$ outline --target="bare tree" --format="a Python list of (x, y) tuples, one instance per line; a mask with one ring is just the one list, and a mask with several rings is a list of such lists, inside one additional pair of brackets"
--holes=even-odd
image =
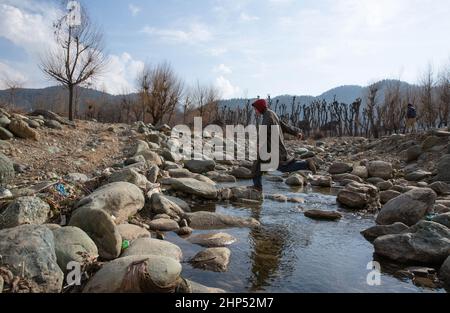
[(167, 115), (172, 115), (174, 111), (179, 103), (183, 93), (184, 87), (183, 82), (175, 72), (169, 63), (164, 62), (149, 70), (149, 87), (150, 85), (147, 107), (147, 111), (152, 118), (152, 122), (156, 125), (162, 122), (164, 117)]
[(24, 79), (18, 78), (13, 78), (6, 75), (5, 75), (2, 80), (3, 84), (8, 92), (9, 96), (8, 105), (13, 108), (16, 104), (16, 100), (17, 92), (21, 89), (22, 89), (25, 83)]
[(450, 69), (446, 69), (441, 72), (439, 76), (438, 89), (438, 94), (439, 96), (438, 103), (439, 127), (446, 126), (447, 128), (450, 124)]
[(433, 69), (431, 65), (429, 65), (422, 78), (420, 83), (421, 87), (420, 98), (420, 103), (421, 119), (423, 119), (424, 125), (428, 128), (432, 128), (435, 124), (436, 119), (437, 115), (434, 105), (433, 89), (435, 88), (435, 82)]
[(77, 86), (88, 85), (93, 82), (106, 67), (107, 59), (104, 53), (103, 36), (99, 29), (94, 26), (89, 18), (85, 8), (81, 6), (80, 13), (80, 23), (72, 23), (71, 17), (73, 17), (74, 12), (70, 11), (54, 23), (54, 32), (56, 40), (56, 48), (47, 52), (42, 58), (40, 68), (49, 78), (54, 80), (61, 84), (68, 89), (69, 95), (69, 118), (72, 122), (74, 118), (74, 109), (73, 105), (74, 91)]
[(372, 134), (375, 138), (379, 137), (378, 125), (376, 122), (375, 118), (376, 118), (375, 114), (377, 103), (377, 96), (380, 89), (380, 84), (378, 83), (373, 83), (368, 87), (367, 102), (367, 107), (366, 111), (367, 117), (370, 127)]
[[(150, 96), (151, 82), (151, 67), (149, 64), (145, 64), (145, 65), (142, 69), (138, 74), (137, 79), (138, 91), (140, 100), (141, 110), (141, 117), (143, 122), (145, 123), (146, 122), (145, 117), (146, 119), (146, 112), (148, 109), (148, 105)], [(136, 118), (139, 119), (138, 115)]]

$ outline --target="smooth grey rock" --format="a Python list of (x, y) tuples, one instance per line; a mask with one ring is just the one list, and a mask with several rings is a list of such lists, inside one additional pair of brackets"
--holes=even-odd
[(122, 224), (117, 226), (117, 229), (123, 241), (124, 240), (132, 241), (140, 238), (150, 238), (151, 235), (149, 231), (142, 227), (136, 225), (130, 224)]
[(189, 160), (184, 163), (186, 168), (190, 171), (194, 173), (201, 174), (209, 172), (214, 170), (216, 165), (216, 163), (212, 160)]
[(189, 226), (195, 229), (221, 229), (239, 227), (255, 227), (260, 226), (260, 223), (256, 220), (252, 218), (244, 218), (225, 215), (211, 212), (200, 211), (193, 213), (187, 213), (186, 216), (189, 222)]
[(38, 293), (61, 293), (64, 278), (62, 272), (57, 263), (57, 259), (55, 253), (55, 246), (53, 233), (47, 227), (39, 225), (23, 225), (13, 228), (0, 230), (0, 252), (2, 264), (7, 265), (15, 276), (24, 276), (31, 284), (31, 291)]
[(372, 177), (376, 177), (384, 179), (388, 179), (392, 178), (393, 171), (392, 164), (387, 162), (381, 161), (371, 161), (373, 162), (369, 162), (368, 170), (369, 172), (369, 176)]
[(210, 248), (213, 247), (225, 247), (230, 245), (236, 242), (237, 240), (236, 238), (228, 234), (224, 233), (212, 233), (210, 234), (202, 234), (196, 235), (189, 237), (188, 241), (194, 244), (200, 245), (201, 246)]
[(69, 227), (63, 227), (53, 230), (53, 232), (55, 243), (55, 251), (58, 264), (62, 271), (66, 272), (68, 263), (75, 262), (83, 263), (84, 259), (82, 255), (85, 254), (91, 257), (98, 257), (98, 251), (97, 247), (90, 237), (83, 231), (80, 228), (68, 226)]
[(402, 233), (408, 230), (409, 228), (408, 226), (402, 223), (395, 223), (391, 225), (377, 225), (365, 230), (365, 231), (361, 232), (361, 233), (366, 239), (370, 241), (374, 241), (376, 238), (387, 235), (398, 234)]
[(116, 182), (103, 186), (96, 190), (91, 194), (79, 201), (76, 206), (77, 208), (84, 207), (103, 210), (114, 217), (115, 223), (119, 225), (127, 221), (129, 217), (134, 215), (144, 207), (145, 199), (142, 191), (135, 185), (125, 182)]
[(410, 228), (407, 233), (388, 235), (377, 238), (374, 242), (375, 252), (379, 255), (386, 257), (398, 262), (416, 262), (430, 264), (442, 264), (450, 254), (450, 230), (446, 227), (437, 223), (426, 221), (420, 221), (419, 223)]
[(89, 281), (83, 290), (83, 293), (173, 293), (179, 283), (181, 270), (181, 264), (173, 258), (151, 255), (135, 255), (117, 259), (104, 265)]
[(25, 224), (43, 224), (47, 221), (50, 210), (50, 206), (44, 201), (39, 198), (35, 197), (20, 197), (13, 201), (0, 215), (0, 229), (5, 228), (10, 228)]
[(178, 178), (173, 180), (171, 184), (174, 189), (185, 193), (195, 195), (207, 199), (216, 199), (218, 195), (218, 191), (214, 185), (204, 182), (199, 181), (195, 179), (189, 178)]
[(432, 209), (437, 197), (434, 191), (428, 188), (418, 188), (412, 190), (393, 199), (384, 205), (377, 217), (376, 222), (381, 225), (389, 225), (397, 222), (401, 222), (409, 226), (414, 225), (424, 217), (428, 211)]
[(106, 211), (98, 209), (93, 209), (85, 206), (77, 209), (73, 214), (70, 220), (69, 226), (74, 226), (79, 228), (86, 232), (91, 239), (95, 242), (100, 256), (105, 259), (110, 260), (117, 258), (120, 254), (122, 245), (122, 239), (118, 230), (111, 216)]
[(231, 252), (228, 248), (222, 248), (209, 248), (202, 251), (195, 255), (190, 261), (193, 267), (216, 272), (226, 272), (228, 269), (228, 265), (230, 260)]
[(140, 238), (135, 240), (131, 244), (131, 246), (122, 253), (121, 257), (124, 257), (136, 255), (149, 255), (162, 256), (172, 258), (180, 262), (182, 258), (182, 252), (180, 248), (176, 245), (166, 241), (157, 239), (149, 238)]

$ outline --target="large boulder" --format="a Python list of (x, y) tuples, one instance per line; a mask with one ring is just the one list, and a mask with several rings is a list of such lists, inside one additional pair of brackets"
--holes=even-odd
[(83, 290), (83, 293), (173, 293), (180, 282), (181, 264), (173, 258), (151, 255), (134, 255), (117, 259), (104, 265), (89, 281)]
[(55, 251), (58, 264), (64, 272), (67, 270), (67, 264), (73, 261), (83, 263), (84, 259), (83, 255), (96, 258), (98, 255), (98, 251), (97, 247), (90, 237), (82, 230), (80, 228), (68, 226), (54, 229), (53, 232), (55, 243)]
[(447, 154), (442, 157), (439, 161), (437, 167), (437, 176), (435, 177), (435, 181), (437, 181), (450, 182), (450, 169), (449, 171), (450, 165), (450, 154)]
[(215, 186), (209, 183), (204, 182), (191, 178), (176, 178), (178, 179), (173, 179), (171, 185), (173, 189), (183, 192), (187, 194), (195, 195), (207, 199), (216, 199), (218, 195), (218, 192)]
[(352, 182), (347, 184), (345, 188), (339, 191), (337, 198), (338, 203), (339, 203), (350, 209), (357, 210), (369, 210), (374, 211), (381, 207), (379, 200), (379, 196), (377, 188), (371, 185), (358, 183), (356, 182)]
[(117, 226), (117, 229), (119, 233), (123, 240), (133, 241), (139, 238), (150, 238), (151, 235), (149, 231), (142, 227), (136, 225), (130, 224), (122, 224)]
[(127, 168), (113, 173), (108, 179), (108, 183), (123, 182), (127, 182), (133, 184), (142, 189), (146, 189), (148, 182), (147, 178), (143, 175), (139, 173), (134, 169), (130, 168)]
[(13, 201), (0, 215), (0, 229), (5, 228), (10, 228), (25, 224), (43, 224), (47, 221), (50, 210), (50, 206), (44, 201), (37, 197), (20, 197)]
[(428, 211), (432, 209), (437, 197), (435, 192), (431, 189), (427, 188), (416, 188), (391, 200), (384, 205), (377, 217), (376, 222), (381, 225), (389, 225), (397, 222), (401, 222), (409, 226), (414, 225), (424, 217)]
[(372, 241), (379, 237), (387, 235), (398, 234), (402, 233), (408, 230), (409, 228), (408, 226), (402, 223), (395, 223), (391, 225), (377, 225), (365, 230), (361, 233), (367, 240)]
[(105, 259), (110, 260), (117, 258), (120, 254), (122, 245), (122, 239), (118, 230), (110, 214), (103, 210), (97, 209), (92, 209), (88, 207), (81, 207), (75, 211), (70, 220), (69, 226), (74, 226), (79, 228), (86, 232), (91, 239), (95, 242), (100, 256)]
[(157, 181), (160, 171), (159, 167), (155, 165), (152, 165), (147, 172), (146, 176), (149, 182), (153, 184), (157, 182)]
[(13, 138), (14, 138), (14, 136), (11, 132), (6, 129), (2, 127), (0, 127), (0, 139), (3, 140), (9, 140)]
[(336, 162), (331, 165), (328, 171), (329, 173), (333, 175), (340, 174), (348, 173), (352, 172), (353, 168), (352, 165), (346, 163), (340, 162)]
[[(139, 153), (149, 150), (149, 146), (148, 143), (142, 140), (136, 140), (135, 144), (134, 145), (131, 149), (130, 154), (131, 157), (135, 157), (140, 156)], [(142, 158), (144, 157), (142, 156), (141, 156)]]
[(14, 164), (13, 163), (9, 158), (4, 155), (5, 154), (0, 153), (0, 185), (5, 184), (12, 180), (15, 176)]
[(216, 163), (212, 160), (189, 160), (185, 162), (185, 166), (190, 172), (201, 174), (206, 173), (215, 169)]
[(171, 217), (175, 218), (176, 217), (182, 216), (184, 214), (184, 210), (177, 204), (165, 196), (159, 193), (154, 193), (151, 198), (152, 208), (152, 212), (155, 214), (166, 214)]
[(335, 211), (314, 210), (308, 210), (304, 212), (305, 216), (312, 219), (333, 221), (341, 219), (344, 216), (340, 213)]
[(62, 124), (70, 126), (75, 127), (75, 123), (74, 122), (69, 120), (66, 118), (62, 117), (55, 113), (51, 111), (45, 110), (36, 110), (29, 114), (31, 116), (41, 116), (46, 119), (50, 120), (54, 120)]
[(76, 208), (84, 207), (92, 209), (98, 209), (103, 210), (113, 216), (114, 220), (117, 224), (121, 224), (127, 221), (129, 217), (134, 215), (144, 207), (145, 199), (142, 191), (136, 186), (130, 183), (124, 182), (116, 182), (101, 187), (77, 203)]
[(240, 167), (233, 169), (230, 173), (230, 174), (238, 179), (252, 179), (254, 175), (252, 171), (249, 169), (245, 167)]
[(162, 161), (160, 157), (156, 152), (149, 150), (144, 150), (139, 152), (134, 156), (138, 156), (140, 155), (144, 157), (147, 163), (147, 164), (152, 165), (162, 166)]
[(397, 191), (393, 190), (385, 190), (387, 191), (382, 191), (379, 193), (380, 199), (380, 203), (384, 205), (385, 204), (391, 200), (401, 195), (401, 193)]
[(38, 225), (23, 225), (13, 228), (0, 230), (0, 252), (2, 265), (6, 265), (12, 271), (13, 275), (26, 278), (31, 285), (31, 291), (39, 293), (57, 293), (61, 292), (64, 278), (62, 272), (57, 263), (55, 252), (54, 236), (51, 230), (44, 226)]
[(416, 170), (405, 175), (405, 179), (409, 181), (415, 181), (415, 182), (423, 180), (431, 176), (432, 174), (432, 173), (427, 171), (421, 170)]
[(368, 170), (366, 166), (354, 166), (353, 170), (351, 174), (352, 174), (359, 177), (363, 179), (367, 179), (369, 176)]
[(293, 174), (286, 179), (285, 183), (289, 186), (296, 186), (300, 187), (304, 185), (305, 183), (303, 176), (302, 176), (298, 174)]
[(177, 222), (173, 220), (165, 218), (158, 218), (153, 220), (149, 222), (150, 230), (164, 232), (176, 231), (180, 228)]
[(449, 195), (450, 193), (450, 185), (444, 182), (437, 181), (429, 185), (429, 187), (435, 191), (438, 195)]
[(180, 262), (182, 258), (182, 251), (178, 246), (167, 241), (149, 238), (140, 238), (135, 240), (131, 244), (131, 246), (122, 253), (121, 257), (124, 257), (136, 255), (149, 255), (162, 256), (172, 258)]
[(437, 215), (432, 218), (432, 221), (438, 223), (447, 227), (450, 228), (450, 212), (446, 213), (445, 213)]
[(227, 248), (222, 247), (220, 248), (209, 248), (202, 251), (196, 254), (190, 261), (193, 267), (216, 272), (226, 272), (228, 268), (229, 260), (230, 262), (231, 251)]
[(310, 183), (312, 186), (323, 187), (331, 187), (332, 185), (332, 178), (331, 176), (327, 176), (315, 175), (311, 177)]
[(252, 218), (246, 218), (231, 216), (210, 212), (202, 211), (192, 213), (188, 213), (186, 214), (189, 224), (189, 226), (195, 229), (219, 229), (239, 227), (255, 227), (260, 226), (260, 223), (256, 220)]
[(16, 136), (23, 139), (32, 139), (36, 141), (40, 140), (39, 139), (39, 134), (33, 129), (24, 121), (19, 119), (14, 119), (10, 121), (12, 122), (8, 125), (9, 130)]
[(433, 147), (439, 144), (442, 140), (442, 138), (435, 136), (429, 136), (424, 140), (422, 144), (422, 148), (424, 151), (428, 151), (429, 150)]
[(4, 115), (0, 115), (0, 127), (7, 127), (11, 122), (11, 121), (8, 117)]
[(406, 154), (406, 158), (407, 162), (412, 162), (417, 160), (423, 152), (422, 147), (418, 145), (415, 145), (407, 149)]
[(370, 161), (368, 168), (370, 178), (371, 177), (376, 177), (384, 179), (388, 179), (392, 178), (393, 171), (392, 164), (387, 162), (381, 161), (372, 161), (371, 163)]
[(421, 221), (410, 228), (408, 232), (404, 233), (384, 236), (377, 238), (374, 242), (375, 252), (379, 255), (383, 256), (398, 262), (415, 262), (431, 264), (442, 264), (450, 254), (450, 230), (446, 227), (437, 223), (426, 221)]
[(45, 120), (44, 125), (49, 128), (53, 129), (62, 130), (63, 128), (63, 126), (58, 121), (54, 120)]
[(233, 176), (228, 174), (216, 172), (217, 171), (211, 171), (207, 173), (206, 172), (206, 176), (212, 180), (217, 183), (226, 183), (230, 182), (231, 183), (235, 183), (236, 181), (236, 177)]
[(228, 246), (236, 242), (236, 238), (226, 233), (213, 233), (209, 234), (200, 234), (189, 237), (188, 241), (194, 244), (209, 248), (214, 247), (223, 247)]
[(231, 188), (231, 199), (234, 201), (238, 201), (241, 199), (245, 199), (258, 201), (262, 201), (263, 199), (263, 194), (260, 192), (254, 189), (243, 187), (235, 187)]

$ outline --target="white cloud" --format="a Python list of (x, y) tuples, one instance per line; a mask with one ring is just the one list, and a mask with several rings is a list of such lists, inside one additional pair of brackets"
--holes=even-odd
[(142, 32), (150, 35), (159, 37), (163, 40), (172, 43), (189, 43), (194, 44), (207, 42), (211, 40), (213, 36), (208, 26), (200, 23), (192, 23), (185, 29), (164, 29), (152, 27), (147, 26), (142, 29)]
[[(40, 5), (36, 5), (36, 1), (20, 0), (11, 1), (7, 0), (0, 0), (6, 2), (0, 5), (0, 37), (5, 38), (16, 46), (23, 49), (27, 53), (27, 57), (19, 62), (10, 63), (6, 61), (0, 61), (0, 72), (13, 78), (27, 81), (27, 87), (33, 87), (38, 88), (56, 84), (55, 82), (47, 80), (37, 67), (40, 62), (40, 56), (49, 49), (55, 48), (56, 44), (53, 33), (52, 24), (61, 13), (56, 6), (51, 6), (46, 2), (40, 2)], [(112, 54), (108, 56), (110, 62), (105, 74), (96, 81), (96, 86), (103, 88), (104, 85), (106, 90), (114, 94), (121, 93), (124, 89), (132, 91), (136, 73), (144, 66), (143, 62), (133, 59), (131, 55), (125, 52), (119, 55)]]
[(208, 48), (206, 51), (206, 53), (210, 55), (215, 57), (220, 56), (228, 52), (228, 49), (223, 47), (218, 47), (214, 48)]
[(223, 76), (218, 76), (216, 80), (215, 85), (218, 90), (220, 90), (222, 98), (227, 99), (237, 97), (241, 94), (241, 89), (237, 86), (233, 86), (231, 82), (226, 78)]
[(224, 64), (220, 64), (220, 65), (214, 67), (213, 70), (214, 73), (224, 74), (232, 74), (232, 69)]
[(7, 39), (16, 45), (21, 47), (31, 54), (37, 54), (41, 53), (50, 47), (54, 47), (56, 43), (54, 39), (51, 21), (55, 20), (58, 13), (58, 10), (54, 8), (49, 10), (37, 11), (28, 11), (12, 5), (4, 4), (0, 4), (0, 36)]
[(290, 4), (294, 1), (292, 0), (269, 0), (269, 3), (277, 5), (283, 5)]
[(7, 64), (0, 61), (0, 90), (6, 89), (9, 86), (6, 86), (4, 80), (11, 80), (23, 83), (25, 83), (28, 79), (25, 75), (16, 69), (12, 67)]
[(144, 62), (134, 59), (129, 53), (125, 52), (120, 55), (109, 55), (109, 65), (106, 74), (102, 77), (97, 80), (96, 86), (101, 88), (105, 87), (107, 92), (114, 94), (120, 94), (124, 92), (130, 93), (135, 89), (134, 82), (137, 75), (144, 67)]
[(243, 12), (242, 12), (240, 16), (240, 19), (245, 22), (250, 22), (259, 20), (260, 18), (257, 16), (248, 15), (247, 13)]
[(137, 16), (142, 10), (141, 8), (133, 4), (129, 4), (129, 9), (132, 15), (133, 16)]

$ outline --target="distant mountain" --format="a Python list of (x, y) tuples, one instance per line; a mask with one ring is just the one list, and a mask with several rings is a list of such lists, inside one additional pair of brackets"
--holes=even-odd
[[(312, 96), (296, 96), (295, 103), (308, 104), (316, 100), (324, 100), (328, 102), (332, 102), (335, 100), (339, 102), (349, 104), (353, 103), (356, 99), (361, 98), (362, 100), (362, 105), (365, 106), (368, 92), (368, 86), (365, 87), (356, 85), (344, 85), (331, 89), (316, 97)], [(400, 83), (400, 90), (404, 91), (409, 88), (419, 88), (416, 86), (403, 81), (393, 80), (384, 80), (377, 82), (380, 86), (380, 90), (377, 96), (378, 101), (381, 101), (384, 97), (386, 88), (390, 85)], [(283, 96), (278, 96), (272, 99), (273, 106), (278, 101), (280, 105), (285, 104), (289, 111), (289, 109), (292, 104), (294, 95), (281, 95)], [(221, 105), (231, 108), (245, 105), (247, 100), (243, 99), (232, 99), (220, 101)]]
[[(17, 106), (28, 111), (38, 107), (45, 107), (51, 109), (55, 105), (67, 104), (67, 90), (60, 86), (55, 86), (42, 89), (21, 89), (16, 92), (15, 97), (15, 102)], [(350, 104), (358, 98), (362, 98), (364, 106), (367, 95), (368, 87), (364, 87), (355, 85), (345, 85), (331, 89), (316, 97), (307, 95), (296, 96), (295, 103), (308, 104), (315, 100), (325, 100), (330, 103), (335, 99), (339, 102)], [(108, 103), (117, 104), (121, 97), (102, 92), (97, 90), (85, 88), (77, 88), (77, 95), (80, 105), (80, 110), (86, 107), (86, 102), (90, 100), (98, 101), (100, 100), (104, 103)], [(380, 91), (378, 95), (379, 100), (384, 99), (384, 91), (389, 84), (400, 83), (400, 87), (402, 91), (408, 88), (417, 88), (417, 86), (411, 85), (405, 82), (392, 80), (384, 80), (379, 82), (380, 86)], [(229, 100), (223, 100), (219, 103), (230, 108), (241, 107), (247, 103), (247, 99), (231, 99)], [(293, 100), (293, 95), (283, 95), (272, 98), (273, 105), (278, 101), (279, 105), (285, 104), (289, 110)], [(9, 102), (11, 94), (7, 89), (0, 92), (0, 102)]]
[[(29, 111), (41, 105), (46, 106), (50, 108), (53, 104), (67, 103), (68, 90), (61, 86), (54, 86), (41, 89), (21, 89), (17, 90), (14, 96), (14, 101), (17, 106), (25, 110)], [(80, 87), (76, 89), (76, 96), (81, 104), (85, 104), (87, 100), (105, 100), (109, 102), (117, 101), (120, 97), (92, 89)], [(8, 90), (0, 91), (0, 102), (9, 102), (11, 97), (11, 92)]]

